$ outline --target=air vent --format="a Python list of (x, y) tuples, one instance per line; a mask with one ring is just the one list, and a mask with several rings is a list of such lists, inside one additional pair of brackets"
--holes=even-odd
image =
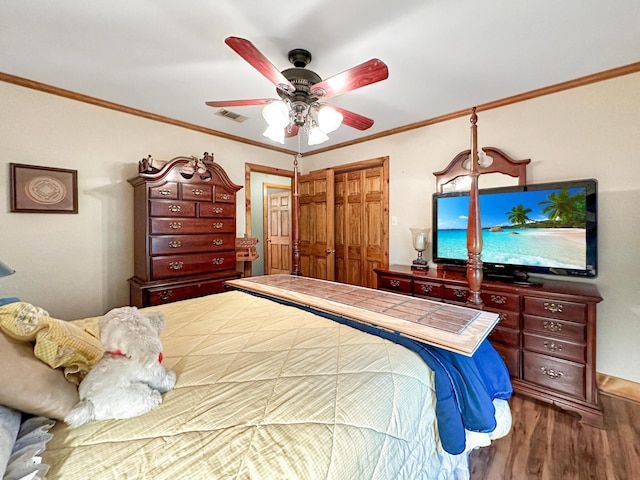
[(228, 110), (224, 109), (220, 109), (215, 112), (215, 116), (216, 115), (229, 119), (238, 123), (241, 123), (248, 119), (248, 117), (244, 116)]

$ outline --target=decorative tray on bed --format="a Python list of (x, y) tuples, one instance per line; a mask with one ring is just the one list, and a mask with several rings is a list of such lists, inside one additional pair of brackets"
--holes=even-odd
[(395, 332), (431, 345), (468, 356), (472, 356), (476, 349), (492, 330), (499, 318), (497, 314), (454, 305), (357, 286), (293, 275), (280, 274), (245, 278), (224, 282), (231, 287), (290, 302), (297, 305), (340, 316)]

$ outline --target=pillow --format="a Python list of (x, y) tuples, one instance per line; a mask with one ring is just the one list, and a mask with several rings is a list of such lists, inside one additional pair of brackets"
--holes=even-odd
[(30, 343), (17, 341), (0, 331), (0, 389), (0, 404), (21, 411), (40, 416), (44, 416), (58, 420), (63, 420), (66, 415), (79, 400), (77, 387), (66, 380), (62, 371), (58, 369), (53, 369), (35, 357), (33, 349)]
[(15, 302), (0, 307), (0, 329), (6, 334), (17, 340), (28, 342), (35, 341), (34, 355), (52, 368), (63, 367), (65, 377), (71, 382), (77, 385), (91, 368), (104, 354), (97, 327), (91, 328), (95, 324), (87, 320), (68, 322), (51, 318), (45, 310), (25, 302)]
[(7, 467), (19, 430), (22, 416), (21, 412), (3, 405), (0, 405), (0, 478), (4, 478)]

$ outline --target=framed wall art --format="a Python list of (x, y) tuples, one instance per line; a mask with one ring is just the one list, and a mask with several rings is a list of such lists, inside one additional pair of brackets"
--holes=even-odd
[(49, 167), (10, 163), (11, 212), (40, 213), (63, 213), (78, 214), (77, 184), (77, 170), (62, 169)]

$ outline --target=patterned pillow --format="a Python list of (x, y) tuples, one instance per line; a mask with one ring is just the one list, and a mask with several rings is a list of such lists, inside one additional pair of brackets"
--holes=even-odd
[(0, 329), (10, 337), (23, 342), (35, 342), (33, 349), (35, 356), (44, 362), (52, 368), (63, 368), (65, 377), (71, 382), (77, 385), (91, 368), (103, 356), (103, 349), (96, 323), (89, 319), (69, 322), (51, 318), (45, 310), (25, 302), (15, 302), (0, 307)]

